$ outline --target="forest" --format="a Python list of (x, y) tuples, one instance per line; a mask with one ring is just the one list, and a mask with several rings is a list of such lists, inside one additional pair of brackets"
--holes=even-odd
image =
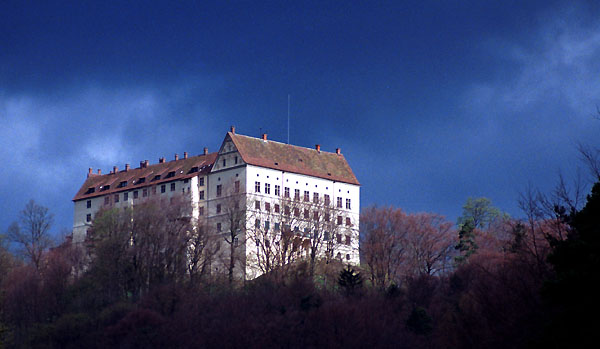
[[(600, 165), (597, 149), (581, 149), (593, 179), (587, 187), (583, 180), (570, 184), (560, 176), (555, 189), (545, 194), (532, 186), (520, 193), (519, 202), (523, 217), (510, 217), (485, 198), (468, 198), (456, 223), (434, 213), (408, 213), (400, 208), (371, 206), (362, 210), (360, 220), (360, 266), (349, 266), (340, 258), (329, 258), (271, 259), (263, 275), (251, 281), (236, 280), (231, 273), (210, 273), (211, 265), (220, 262), (234, 266), (236, 260), (219, 261), (219, 251), (212, 247), (209, 227), (195, 226), (182, 218), (182, 205), (150, 202), (130, 211), (106, 210), (95, 216), (84, 247), (71, 244), (69, 238), (54, 244), (50, 236), (52, 213), (32, 200), (21, 212), (19, 219), (0, 236), (0, 348), (85, 348), (298, 347), (465, 348), (582, 347), (597, 338), (600, 285)], [(234, 239), (227, 240), (233, 252)], [(276, 257), (285, 252), (274, 251)]]

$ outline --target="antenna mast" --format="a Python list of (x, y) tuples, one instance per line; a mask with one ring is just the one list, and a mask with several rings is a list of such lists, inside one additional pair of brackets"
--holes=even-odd
[(290, 94), (288, 94), (288, 103), (287, 118), (288, 116), (287, 123), (287, 144), (291, 143), (290, 142), (289, 140), (290, 128)]

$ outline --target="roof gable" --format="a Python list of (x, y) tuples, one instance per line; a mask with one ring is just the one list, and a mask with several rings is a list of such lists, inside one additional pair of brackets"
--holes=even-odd
[(342, 154), (328, 152), (291, 145), (264, 139), (260, 139), (228, 132), (224, 142), (231, 139), (239, 152), (244, 162), (248, 164), (290, 172), (312, 176), (351, 184), (360, 185), (346, 160)]

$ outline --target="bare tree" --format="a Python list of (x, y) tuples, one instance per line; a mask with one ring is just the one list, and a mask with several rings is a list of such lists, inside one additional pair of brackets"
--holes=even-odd
[(325, 201), (316, 197), (311, 201), (306, 198), (289, 198), (285, 197), (274, 200), (266, 200), (262, 197), (252, 194), (248, 208), (249, 216), (254, 223), (249, 229), (248, 237), (252, 242), (249, 255), (251, 260), (256, 266), (260, 274), (269, 274), (271, 278), (280, 279), (287, 274), (295, 262), (301, 260), (308, 260), (309, 276), (314, 276), (316, 263), (321, 259), (328, 261), (333, 257), (335, 248), (339, 246), (337, 236), (342, 242), (341, 227), (336, 220), (338, 211)]
[(409, 275), (434, 275), (446, 272), (451, 268), (456, 242), (456, 234), (453, 229), (453, 224), (440, 215), (431, 213), (419, 213), (407, 216), (408, 228), (406, 243), (408, 250), (408, 258), (409, 260), (407, 264), (409, 268), (406, 272)]
[(37, 270), (39, 270), (43, 252), (52, 245), (52, 241), (50, 237), (50, 228), (53, 222), (53, 215), (48, 212), (48, 208), (38, 205), (34, 200), (30, 200), (25, 207), (20, 213), (18, 222), (13, 222), (8, 229), (7, 235), (9, 240), (18, 244), (22, 255), (32, 263)]
[(401, 267), (408, 257), (406, 247), (407, 236), (408, 232), (405, 225), (405, 215), (403, 211), (392, 207), (384, 208), (371, 207), (363, 210), (360, 220), (363, 237), (361, 245), (361, 249), (365, 264), (371, 283), (376, 287), (383, 289), (387, 287), (394, 282), (398, 282), (401, 274)]
[(190, 235), (187, 249), (188, 263), (188, 272), (191, 284), (193, 285), (201, 281), (205, 276), (209, 274), (212, 261), (220, 249), (220, 245), (216, 243), (212, 228), (205, 219), (200, 219), (194, 227)]
[[(211, 203), (215, 210), (215, 215), (209, 223), (216, 233), (218, 239), (225, 242), (228, 247), (228, 251), (220, 250), (220, 258), (227, 271), (227, 278), (230, 285), (234, 283), (236, 268), (241, 269), (241, 273), (245, 274), (245, 260), (243, 255), (245, 246), (246, 226), (246, 195), (239, 181), (234, 182), (225, 183), (225, 187), (218, 190), (226, 195), (218, 194), (218, 198)], [(217, 240), (216, 244), (221, 244)]]

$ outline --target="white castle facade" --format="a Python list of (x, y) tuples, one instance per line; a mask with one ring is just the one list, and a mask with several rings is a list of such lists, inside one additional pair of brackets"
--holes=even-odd
[[(266, 134), (259, 138), (237, 135), (233, 126), (226, 136), (218, 152), (208, 153), (206, 147), (201, 155), (188, 157), (186, 152), (182, 159), (177, 156), (171, 162), (161, 158), (157, 164), (150, 165), (148, 161), (140, 162), (140, 167), (133, 169), (127, 165), (120, 172), (116, 166), (109, 174), (93, 173), (91, 168), (86, 180), (74, 198), (73, 242), (83, 242), (96, 213), (102, 208), (128, 208), (153, 197), (168, 198), (179, 196), (185, 198), (185, 204), (190, 206), (190, 217), (194, 222), (210, 226), (216, 242), (223, 244), (223, 253), (230, 251), (228, 244), (233, 244), (241, 257), (236, 268), (236, 274), (246, 279), (252, 279), (264, 273), (271, 254), (281, 254), (283, 241), (282, 236), (292, 237), (289, 255), (294, 254), (293, 259), (310, 258), (311, 250), (318, 249), (317, 257), (329, 256), (354, 265), (359, 264), (359, 237), (360, 185), (339, 149), (334, 152), (321, 151), (320, 146), (310, 149), (268, 140)], [(227, 258), (221, 258), (222, 266), (217, 260), (211, 264), (212, 273), (227, 270)], [(241, 215), (240, 225), (232, 235), (232, 209)]]

